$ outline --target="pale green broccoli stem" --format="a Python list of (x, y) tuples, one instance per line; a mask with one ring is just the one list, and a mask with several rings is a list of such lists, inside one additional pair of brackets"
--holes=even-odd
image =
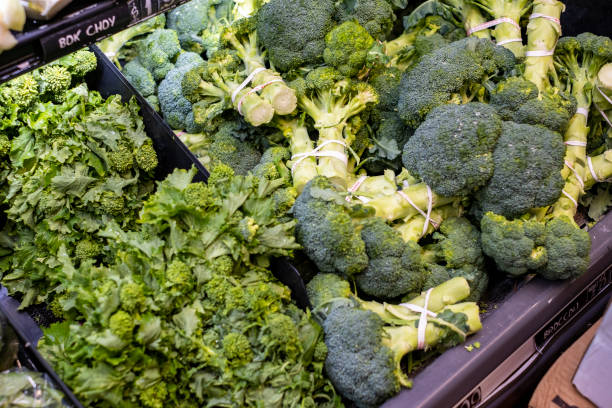
[(397, 186), (395, 180), (395, 173), (391, 170), (385, 170), (384, 175), (374, 176), (363, 176), (350, 174), (348, 179), (349, 193), (354, 197), (364, 197), (370, 199), (393, 194), (397, 191)]
[[(419, 183), (403, 189), (401, 195), (399, 192), (390, 196), (379, 197), (368, 202), (368, 206), (374, 208), (375, 214), (388, 221), (403, 219), (414, 216), (420, 213), (404, 196), (410, 199), (415, 206), (425, 212), (427, 211), (429, 202), (427, 187), (425, 183)], [(444, 197), (432, 192), (432, 209), (440, 207), (444, 205), (456, 203), (457, 199), (452, 197)]]
[[(345, 157), (345, 160), (341, 160), (337, 157), (319, 157), (318, 168), (318, 174), (327, 177), (340, 186), (346, 188), (348, 187), (348, 158), (346, 144), (344, 140), (343, 133), (345, 122), (334, 126), (318, 128), (319, 132), (318, 146), (321, 146), (320, 152), (334, 152)], [(335, 143), (332, 141), (339, 141), (345, 144)]]
[[(251, 92), (253, 89), (247, 86), (239, 91), (232, 102), (233, 107), (245, 118), (245, 120), (254, 126), (259, 126), (270, 122), (274, 115), (274, 110), (268, 101), (263, 100), (256, 92)], [(215, 85), (219, 88), (223, 90), (225, 94), (223, 99), (231, 95), (239, 88), (240, 84), (233, 82), (225, 81), (216, 73), (214, 73)], [(201, 83), (200, 88), (205, 87)]]
[(270, 103), (274, 109), (275, 113), (282, 115), (286, 115), (295, 111), (297, 104), (297, 97), (295, 91), (284, 83), (281, 76), (276, 72), (266, 68), (263, 56), (260, 52), (257, 42), (257, 37), (256, 32), (250, 33), (248, 37), (248, 43), (244, 44), (239, 41), (233, 33), (227, 32), (224, 36), (232, 45), (245, 64), (247, 75), (252, 74), (255, 70), (262, 69), (253, 77), (252, 82), (253, 87), (261, 86), (265, 85), (260, 94), (262, 98)]
[(595, 183), (608, 181), (612, 176), (612, 150), (607, 150), (605, 152), (587, 159), (587, 170), (585, 174), (585, 190), (589, 190)]
[[(431, 289), (427, 305), (430, 311), (436, 313), (442, 310), (447, 306), (456, 304), (465, 299), (470, 295), (470, 289), (469, 284), (464, 277), (456, 277), (446, 281)], [(398, 319), (407, 320), (413, 320), (416, 313), (409, 309), (403, 306), (386, 303), (382, 303), (375, 301), (365, 301), (361, 300), (360, 304), (362, 308), (369, 310), (377, 314), (384, 321), (388, 323), (397, 322)], [(419, 295), (406, 302), (404, 302), (419, 307), (424, 307), (426, 300), (426, 290)]]
[[(595, 84), (596, 88), (593, 92), (593, 101), (597, 106), (597, 108), (603, 111), (608, 111), (612, 110), (612, 103), (609, 102), (612, 100), (612, 63), (608, 63), (603, 66), (598, 73)], [(612, 112), (606, 112), (608, 119), (612, 120)]]
[[(467, 317), (467, 324), (469, 328), (467, 334), (454, 325), (438, 318), (428, 317), (428, 322), (425, 331), (425, 348), (428, 349), (437, 345), (441, 339), (445, 337), (448, 332), (454, 332), (464, 338), (469, 334), (473, 333), (481, 329), (482, 325), (479, 316), (479, 309), (477, 304), (473, 302), (467, 302), (458, 304), (446, 306), (441, 312), (449, 310), (453, 313), (464, 313)], [(413, 325), (402, 325), (404, 326), (390, 327), (388, 326), (384, 328), (385, 336), (383, 336), (382, 344), (390, 348), (394, 356), (396, 371), (401, 384), (406, 387), (411, 387), (412, 383), (404, 373), (401, 367), (402, 358), (407, 354), (418, 349), (418, 329)]]
[(414, 30), (405, 32), (398, 37), (393, 40), (385, 42), (384, 45), (385, 55), (391, 58), (391, 64), (389, 65), (396, 66), (393, 62), (395, 57), (402, 51), (406, 48), (413, 45), (417, 37), (418, 31)]
[[(473, 28), (477, 26), (486, 22), (486, 20), (480, 11), (476, 6), (467, 4), (467, 1), (464, 9), (464, 13), (463, 17), (465, 30), (468, 32)], [(472, 33), (471, 35), (478, 38), (489, 39), (491, 38), (490, 29), (485, 29)]]
[[(529, 0), (476, 0), (475, 4), (492, 16), (495, 19), (506, 17), (511, 19), (517, 24), (508, 23), (504, 22), (497, 25), (493, 31), (493, 35), (497, 43), (512, 51), (517, 58), (522, 58), (526, 55), (522, 41), (521, 32), (518, 24), (522, 16), (527, 10), (531, 1)], [(521, 41), (510, 41), (519, 39)]]
[[(527, 25), (527, 40), (524, 77), (534, 83), (541, 92), (546, 90), (550, 85), (549, 75), (555, 72), (553, 61), (553, 55), (537, 56), (532, 56), (528, 54), (531, 52), (548, 52), (553, 51), (561, 33), (561, 29), (560, 25), (553, 21), (543, 18), (532, 18)], [(560, 1), (556, 0), (534, 0), (532, 13), (548, 16), (552, 18), (559, 19), (561, 14), (565, 8), (564, 4)]]
[[(561, 173), (566, 182), (560, 197), (552, 206), (552, 213), (553, 217), (565, 215), (572, 219), (576, 213), (577, 208), (577, 204), (581, 195), (584, 191), (580, 180), (584, 180), (586, 167), (586, 145), (588, 132), (587, 119), (584, 115), (576, 113), (571, 119), (567, 130), (565, 134), (565, 141), (574, 143), (566, 146), (565, 165)], [(574, 145), (577, 143), (584, 143), (584, 146)], [(568, 164), (573, 167), (573, 171), (569, 168)], [(579, 102), (578, 106), (581, 106)]]
[(292, 171), (293, 186), (300, 194), (305, 185), (312, 179), (318, 176), (316, 158), (313, 156), (302, 156), (314, 151), (314, 142), (310, 139), (307, 128), (298, 120), (285, 121), (276, 119), (277, 127), (282, 131), (284, 136), (290, 141), (290, 151), (293, 158), (286, 164)]
[[(462, 215), (462, 211), (461, 207), (451, 204), (432, 209), (430, 216), (430, 221), (424, 234), (423, 234), (425, 219), (421, 214), (418, 214), (408, 218), (402, 222), (399, 223), (393, 226), (401, 235), (404, 241), (412, 241), (417, 242), (424, 236), (426, 236), (434, 232), (444, 220), (453, 217), (457, 217)], [(422, 210), (426, 211), (426, 207)]]

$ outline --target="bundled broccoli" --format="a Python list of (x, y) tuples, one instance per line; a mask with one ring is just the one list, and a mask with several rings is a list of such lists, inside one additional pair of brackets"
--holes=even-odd
[[(470, 294), (466, 279), (458, 278), (447, 281), (432, 289), (427, 295), (423, 294), (407, 302), (408, 306), (365, 302), (352, 295), (348, 283), (335, 275), (321, 274), (314, 277), (307, 289), (314, 310), (321, 318), (328, 352), (325, 362), (326, 373), (340, 393), (360, 407), (376, 407), (399, 392), (401, 386), (410, 387), (411, 382), (401, 369), (401, 361), (407, 355), (422, 348), (442, 350), (465, 341), (466, 336), (481, 329), (478, 306), (470, 302), (458, 303)], [(427, 308), (431, 313), (427, 318), (424, 333), (424, 344), (420, 344), (418, 327), (420, 315), (412, 311), (411, 306)]]

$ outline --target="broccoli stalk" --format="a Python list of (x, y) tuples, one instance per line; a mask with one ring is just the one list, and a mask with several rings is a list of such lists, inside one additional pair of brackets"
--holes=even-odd
[(317, 176), (317, 165), (315, 157), (307, 156), (300, 158), (305, 154), (311, 152), (314, 148), (313, 142), (308, 135), (308, 130), (304, 123), (302, 118), (284, 119), (277, 118), (275, 120), (275, 124), (289, 141), (292, 158), (287, 165), (292, 171), (293, 186), (300, 194), (307, 182)]
[(278, 73), (270, 69), (266, 69), (264, 57), (259, 47), (255, 27), (255, 23), (254, 19), (241, 19), (230, 27), (227, 27), (223, 32), (221, 38), (232, 47), (243, 61), (246, 70), (245, 74), (250, 75), (256, 70), (260, 70), (253, 78), (251, 82), (253, 87), (264, 86), (260, 94), (262, 98), (270, 103), (274, 109), (275, 113), (282, 115), (286, 115), (291, 113), (295, 110), (297, 103), (295, 91), (286, 85)]
[[(561, 26), (553, 21), (543, 18), (535, 18), (530, 20), (527, 26), (527, 39), (524, 77), (535, 84), (538, 88), (540, 92), (544, 92), (550, 85), (549, 75), (554, 73), (553, 55), (529, 55), (530, 52), (541, 52), (546, 53), (554, 50), (561, 33)], [(561, 14), (564, 10), (565, 6), (561, 1), (555, 0), (533, 0), (533, 6), (532, 13), (547, 16), (559, 20)]]
[[(359, 407), (369, 407), (378, 406), (398, 392), (402, 386), (411, 387), (411, 382), (401, 368), (400, 362), (408, 354), (419, 349), (418, 321), (421, 315), (401, 305), (394, 305), (363, 301), (351, 294), (349, 283), (336, 275), (318, 274), (307, 284), (307, 291), (315, 313), (322, 321), (328, 353), (325, 364), (326, 372), (340, 393), (354, 402)], [(425, 328), (424, 349), (431, 349), (438, 346), (449, 347), (464, 341), (467, 335), (477, 331), (481, 328), (478, 306), (473, 302), (457, 303), (469, 296), (469, 286), (464, 278), (455, 278), (435, 287), (430, 291), (427, 309), (436, 315), (428, 317)], [(406, 303), (422, 307), (426, 305), (424, 293)]]
[(449, 204), (451, 205), (445, 205), (432, 209), (430, 216), (431, 221), (428, 224), (424, 234), (425, 222), (425, 217), (419, 213), (410, 217), (410, 216), (393, 226), (395, 230), (399, 232), (405, 242), (412, 241), (417, 242), (424, 236), (426, 236), (434, 232), (439, 225), (445, 220), (454, 217), (458, 217), (462, 215), (462, 208), (456, 205)]
[[(525, 57), (520, 28), (518, 25), (521, 18), (531, 7), (532, 0), (475, 0), (473, 3), (486, 12), (495, 19), (504, 17), (512, 19), (517, 25), (505, 22), (503, 22), (497, 25), (493, 31), (493, 35), (497, 43), (502, 43), (502, 45), (512, 51), (517, 58)], [(518, 41), (510, 41), (512, 40), (520, 40)]]
[[(451, 16), (455, 25), (463, 27), (467, 33), (473, 28), (487, 21), (482, 14), (479, 8), (470, 0), (428, 0), (417, 7), (412, 13), (413, 16), (421, 16), (429, 14), (435, 14), (447, 17)], [(490, 39), (490, 29), (484, 29), (470, 34), (477, 38)]]
[[(612, 151), (610, 149), (600, 154), (592, 157), (590, 157), (590, 164), (591, 168), (586, 172), (584, 182), (585, 186), (585, 190), (589, 190), (592, 186), (598, 182), (607, 181), (612, 177)], [(592, 177), (594, 173), (595, 177)]]
[[(318, 145), (320, 153), (330, 155), (320, 157), (318, 164), (318, 174), (332, 179), (340, 185), (346, 187), (348, 182), (349, 174), (347, 151), (354, 139), (354, 134), (345, 131), (348, 119), (364, 110), (370, 105), (378, 102), (378, 96), (372, 87), (362, 82), (353, 83), (346, 79), (336, 80), (341, 76), (335, 71), (328, 68), (320, 68), (310, 72), (306, 78), (305, 89), (298, 93), (298, 103), (300, 108), (313, 119), (315, 128), (319, 131)], [(346, 157), (346, 160), (341, 160), (338, 155)]]
[(612, 60), (612, 42), (609, 38), (586, 33), (573, 37), (564, 37), (558, 43), (554, 61), (560, 80), (565, 82), (565, 91), (576, 99), (578, 111), (571, 119), (564, 137), (567, 147), (565, 159), (566, 166), (562, 169), (562, 176), (566, 181), (564, 189), (564, 193), (552, 207), (553, 216), (565, 215), (573, 220), (576, 210), (576, 204), (583, 192), (583, 181), (585, 177), (586, 165), (586, 146), (589, 130), (587, 123), (587, 115), (592, 103), (594, 86), (601, 68)]

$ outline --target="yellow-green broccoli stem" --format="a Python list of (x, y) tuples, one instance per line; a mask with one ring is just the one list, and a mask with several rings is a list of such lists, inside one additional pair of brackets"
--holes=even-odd
[(273, 118), (274, 114), (274, 110), (271, 104), (256, 93), (254, 92), (249, 92), (253, 89), (249, 87), (245, 87), (235, 96), (233, 103), (234, 108), (242, 114), (246, 121), (255, 126), (259, 126), (270, 122)]
[[(525, 0), (495, 1), (491, 2), (486, 0), (477, 0), (475, 3), (495, 19), (506, 17), (516, 22), (516, 25), (511, 23), (503, 22), (499, 24), (493, 29), (492, 33), (497, 43), (512, 51), (517, 58), (522, 58), (525, 56), (520, 27), (517, 25), (528, 6), (529, 0)], [(509, 41), (517, 39), (521, 41)]]
[(612, 150), (607, 150), (605, 152), (587, 159), (587, 169), (585, 172), (585, 177), (584, 182), (585, 186), (585, 190), (589, 190), (593, 185), (599, 182), (604, 182), (612, 178)]
[(395, 173), (391, 170), (385, 170), (384, 175), (374, 176), (363, 176), (351, 174), (349, 176), (347, 185), (349, 194), (353, 197), (360, 197), (370, 199), (393, 194), (397, 191), (397, 186), (395, 180)]
[(292, 158), (287, 164), (292, 172), (293, 185), (300, 194), (305, 185), (312, 179), (318, 175), (317, 170), (316, 158), (313, 156), (301, 156), (309, 153), (314, 150), (314, 146), (313, 142), (310, 138), (306, 127), (301, 125), (279, 122), (279, 127), (285, 136), (289, 139)]
[(564, 138), (567, 145), (565, 159), (565, 166), (560, 174), (566, 181), (561, 197), (552, 206), (553, 212), (553, 216), (567, 215), (572, 220), (576, 212), (577, 203), (584, 190), (582, 185), (585, 179), (586, 161), (586, 146), (588, 131), (586, 116), (577, 113), (571, 119)]
[[(436, 346), (439, 342), (449, 331), (454, 332), (463, 337), (480, 330), (482, 326), (479, 315), (479, 309), (477, 304), (473, 302), (466, 302), (447, 306), (440, 311), (442, 312), (449, 311), (453, 313), (464, 313), (467, 317), (467, 324), (469, 328), (468, 332), (466, 333), (456, 326), (441, 319), (429, 317), (427, 325), (425, 329), (425, 348), (428, 349)], [(418, 349), (418, 329), (414, 324), (394, 327), (385, 327), (384, 330), (386, 335), (381, 342), (391, 349), (393, 354), (396, 367), (396, 373), (402, 385), (406, 387), (411, 387), (411, 382), (403, 372), (401, 365), (402, 358), (407, 354)]]
[[(429, 294), (428, 305), (428, 310), (435, 313), (440, 311), (447, 306), (455, 304), (467, 298), (470, 294), (470, 289), (469, 284), (464, 277), (456, 277), (446, 281), (439, 285), (433, 288)], [(362, 308), (372, 311), (378, 315), (387, 323), (397, 322), (398, 319), (405, 320), (413, 320), (418, 313), (414, 312), (403, 306), (373, 301), (365, 301), (361, 300), (360, 303)], [(411, 299), (405, 303), (420, 307), (424, 307), (426, 298), (426, 290), (416, 297)]]
[[(444, 220), (448, 218), (461, 216), (463, 212), (461, 207), (451, 204), (432, 209), (426, 231), (423, 234), (425, 219), (424, 215), (417, 214), (393, 226), (401, 235), (404, 241), (412, 241), (417, 242), (424, 236), (426, 236), (434, 232)], [(427, 211), (426, 207), (423, 211)]]
[[(553, 21), (543, 18), (532, 18), (527, 25), (527, 40), (524, 77), (534, 83), (541, 92), (550, 86), (549, 74), (554, 72), (553, 55), (539, 56), (529, 56), (528, 52), (544, 52), (553, 51), (558, 39), (561, 34), (561, 29), (560, 25)], [(564, 4), (560, 1), (556, 0), (534, 0), (532, 13), (543, 15), (558, 19), (565, 8)]]
[[(479, 25), (484, 23), (487, 21), (484, 17), (481, 12), (476, 6), (468, 4), (466, 3), (463, 16), (464, 22), (464, 27), (467, 32)], [(471, 35), (478, 38), (489, 39), (491, 38), (491, 34), (489, 29), (485, 29), (472, 33)]]
[[(318, 174), (327, 177), (340, 187), (347, 188), (348, 180), (348, 155), (343, 136), (343, 130), (345, 127), (345, 122), (328, 127), (323, 127), (319, 128), (319, 133), (318, 146), (320, 147), (319, 152), (324, 153), (334, 152), (338, 157), (332, 156), (320, 156), (318, 162)], [(345, 157), (344, 161), (341, 157)]]
[[(425, 183), (419, 183), (408, 187), (395, 194), (389, 196), (379, 197), (368, 202), (368, 206), (374, 208), (376, 215), (381, 217), (388, 221), (396, 220), (414, 216), (421, 213), (414, 207), (414, 205), (426, 213), (429, 201), (427, 187)], [(432, 199), (432, 209), (455, 202), (457, 198), (449, 197), (443, 197), (431, 191)], [(412, 204), (405, 198), (408, 197)]]

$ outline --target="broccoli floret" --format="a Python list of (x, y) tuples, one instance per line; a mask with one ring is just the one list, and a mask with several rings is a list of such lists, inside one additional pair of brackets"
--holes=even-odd
[(494, 259), (499, 269), (513, 276), (519, 276), (528, 272), (541, 269), (548, 261), (548, 255), (544, 245), (546, 241), (546, 225), (534, 219), (521, 219), (509, 220), (502, 216), (492, 213), (485, 213), (481, 221), (482, 241), (482, 248), (484, 253)]
[(109, 214), (116, 217), (122, 215), (125, 210), (125, 199), (121, 196), (117, 195), (113, 192), (108, 191), (103, 193), (100, 199), (100, 203), (103, 213)]
[(351, 276), (363, 271), (368, 266), (368, 259), (365, 249), (365, 245), (354, 225), (350, 212), (342, 203), (344, 199), (340, 197), (340, 204), (332, 198), (326, 198), (326, 191), (336, 191), (331, 183), (326, 177), (316, 177), (308, 183), (294, 204), (293, 215), (297, 220), (296, 233), (297, 241), (303, 246), (306, 253), (322, 272), (338, 273)]
[(157, 85), (150, 71), (143, 67), (137, 58), (126, 64), (122, 69), (122, 73), (131, 84), (145, 97), (146, 97), (156, 94)]
[(515, 64), (514, 56), (510, 51), (502, 47), (496, 46), (490, 41), (471, 37), (454, 42), (423, 57), (413, 69), (405, 73), (402, 79), (398, 107), (399, 114), (409, 126), (416, 128), (425, 118), (430, 111), (436, 107), (454, 101), (462, 103), (468, 102), (484, 89), (483, 84), (489, 79), (512, 69)]
[(539, 92), (537, 86), (533, 83), (521, 77), (511, 77), (497, 84), (496, 88), (491, 92), (490, 99), (490, 103), (497, 109), (498, 113), (503, 120), (512, 120), (516, 110), (525, 103), (530, 100), (538, 97)]
[(134, 158), (139, 168), (146, 172), (151, 172), (157, 168), (158, 164), (158, 159), (157, 154), (150, 139), (147, 139), (141, 146), (136, 148), (134, 152)]
[(235, 174), (241, 175), (245, 175), (255, 167), (260, 162), (261, 154), (255, 145), (249, 141), (244, 141), (239, 138), (240, 134), (240, 125), (234, 122), (225, 122), (219, 128), (207, 152), (211, 160), (211, 168), (214, 168), (217, 163), (222, 163), (228, 165), (233, 169)]
[(405, 242), (397, 231), (385, 223), (381, 218), (373, 217), (365, 222), (360, 235), (365, 244), (366, 252), (370, 260), (364, 271), (356, 275), (356, 282), (359, 288), (366, 294), (379, 298), (393, 298), (408, 293), (421, 291), (424, 279), (424, 271), (421, 259), (421, 249), (416, 243), (411, 241)]
[(503, 122), (502, 131), (493, 155), (493, 160), (495, 167), (493, 175), (485, 187), (476, 193), (477, 203), (473, 208), (477, 209), (477, 217), (486, 212), (492, 212), (510, 218), (518, 217), (532, 208), (543, 207), (553, 204), (559, 197), (564, 186), (565, 182), (561, 174), (565, 149), (561, 135), (542, 127), (510, 122)]
[(92, 259), (97, 257), (101, 253), (101, 249), (100, 245), (96, 242), (92, 241), (88, 239), (85, 239), (78, 242), (75, 248), (74, 256), (78, 259), (83, 260)]
[(181, 130), (186, 128), (187, 118), (190, 113), (193, 117), (192, 108), (192, 104), (183, 96), (182, 89), (182, 83), (184, 75), (194, 67), (203, 65), (204, 61), (198, 54), (186, 52), (181, 54), (177, 59), (174, 70), (173, 68), (159, 85), (158, 94), (160, 108), (169, 126), (174, 129)]
[(530, 99), (521, 105), (517, 107), (516, 111), (512, 117), (512, 121), (525, 124), (540, 125), (557, 132), (563, 132), (567, 129), (569, 121), (575, 113), (577, 108), (576, 99), (572, 96), (562, 95), (558, 93), (542, 92), (539, 97)]
[(478, 301), (488, 286), (488, 276), (484, 267), (484, 259), (481, 247), (480, 232), (467, 219), (460, 217), (452, 217), (443, 221), (438, 232), (433, 233), (434, 244), (426, 246), (424, 257), (427, 263), (426, 267), (429, 273), (423, 287), (428, 288), (437, 286), (454, 277), (463, 277), (468, 281), (470, 288), (470, 295), (466, 300), (473, 301)]
[(574, 221), (563, 214), (562, 216), (551, 219), (546, 225), (546, 236), (544, 244), (548, 257), (548, 262), (543, 268), (538, 270), (538, 273), (547, 279), (553, 280), (574, 278), (579, 276), (586, 271), (589, 265), (590, 239), (588, 232), (577, 227)]
[(262, 6), (257, 15), (257, 34), (260, 42), (268, 52), (268, 56), (273, 66), (282, 71), (288, 71), (302, 65), (315, 63), (321, 60), (325, 46), (324, 40), (326, 35), (335, 25), (333, 19), (335, 9), (333, 0), (323, 0), (315, 2), (310, 2), (303, 0), (272, 0)]
[(64, 101), (66, 92), (69, 88), (72, 82), (72, 76), (66, 67), (59, 65), (48, 65), (37, 71), (36, 72), (38, 77), (40, 93), (57, 103), (61, 103)]
[(193, 275), (188, 265), (181, 261), (175, 259), (166, 267), (166, 287), (170, 288), (172, 292), (178, 295), (186, 293), (193, 288), (194, 284), (195, 284)]
[(83, 78), (87, 74), (95, 70), (97, 66), (97, 59), (94, 53), (86, 49), (82, 49), (59, 59), (59, 60), (53, 63), (66, 67), (73, 77), (78, 78)]
[(134, 282), (129, 282), (122, 285), (120, 291), (120, 299), (122, 308), (129, 312), (139, 311), (146, 301), (144, 290), (142, 285)]
[(165, 26), (166, 22), (166, 18), (164, 14), (157, 15), (159, 16), (148, 19), (141, 23), (124, 30), (104, 40), (97, 44), (101, 51), (118, 66), (120, 66), (119, 59), (124, 56), (119, 53), (122, 47), (136, 37), (150, 33)]
[(173, 61), (181, 51), (180, 45), (177, 34), (174, 30), (166, 29), (157, 29), (142, 40), (138, 42), (137, 46), (138, 50), (138, 58), (143, 67), (150, 71), (156, 81), (162, 80), (174, 66)]
[(264, 178), (268, 180), (275, 180), (279, 178), (283, 178), (288, 179), (289, 175), (289, 171), (286, 165), (285, 166), (286, 161), (290, 159), (291, 153), (287, 148), (281, 146), (269, 147), (264, 153), (263, 153), (259, 162), (252, 170), (253, 174), (260, 178)]
[(352, 21), (347, 21), (333, 29), (326, 35), (325, 40), (326, 46), (323, 53), (324, 61), (329, 65), (334, 67), (342, 74), (348, 77), (355, 76), (364, 68), (368, 52), (374, 43), (374, 39), (370, 36), (366, 30), (356, 22)]
[(248, 339), (243, 333), (231, 332), (224, 337), (222, 342), (224, 355), (233, 365), (243, 365), (251, 361), (253, 357), (253, 353)]
[(371, 71), (368, 77), (368, 81), (376, 91), (378, 95), (378, 103), (377, 108), (384, 111), (393, 111), (397, 106), (399, 95), (399, 90), (402, 74), (401, 70), (392, 66), (390, 67), (379, 67)]
[(449, 104), (440, 106), (432, 110), (425, 120), (405, 145), (402, 159), (405, 167), (413, 174), (421, 178), (435, 193), (448, 197), (468, 194), (483, 186), (494, 173), (493, 151), (502, 130), (502, 121), (490, 105), (478, 103), (469, 103), (464, 105)]
[[(308, 298), (315, 312), (321, 315), (325, 316), (334, 308), (339, 304), (346, 304), (345, 300), (352, 297), (351, 287), (348, 281), (335, 274), (327, 273), (318, 273), (308, 283), (306, 288)], [(340, 303), (335, 304), (336, 301)]]
[(134, 161), (134, 157), (130, 148), (124, 144), (120, 144), (115, 151), (108, 152), (108, 158), (110, 163), (110, 167), (114, 170), (120, 173), (123, 173), (133, 168)]
[(211, 203), (211, 193), (208, 185), (202, 182), (198, 182), (196, 183), (192, 183), (187, 186), (184, 191), (184, 195), (186, 204), (192, 206), (200, 208), (204, 208), (208, 207)]
[(168, 392), (166, 384), (162, 382), (159, 382), (147, 388), (139, 393), (139, 398), (141, 402), (145, 407), (150, 408), (163, 408), (167, 403), (167, 398)]
[(382, 41), (391, 33), (396, 17), (392, 7), (386, 0), (344, 0), (338, 2), (337, 18), (342, 22), (351, 21), (357, 21), (375, 40)]
[(123, 310), (119, 310), (112, 315), (109, 320), (109, 328), (112, 333), (121, 339), (127, 341), (132, 338), (135, 325), (135, 320), (133, 316)]
[(9, 154), (11, 147), (11, 143), (7, 136), (4, 134), (0, 134), (0, 158), (5, 158)]
[(200, 35), (207, 27), (209, 23), (209, 10), (211, 5), (209, 0), (194, 0), (177, 7), (167, 13), (166, 27), (177, 32), (181, 46), (184, 50), (201, 54), (204, 50), (204, 44)]

